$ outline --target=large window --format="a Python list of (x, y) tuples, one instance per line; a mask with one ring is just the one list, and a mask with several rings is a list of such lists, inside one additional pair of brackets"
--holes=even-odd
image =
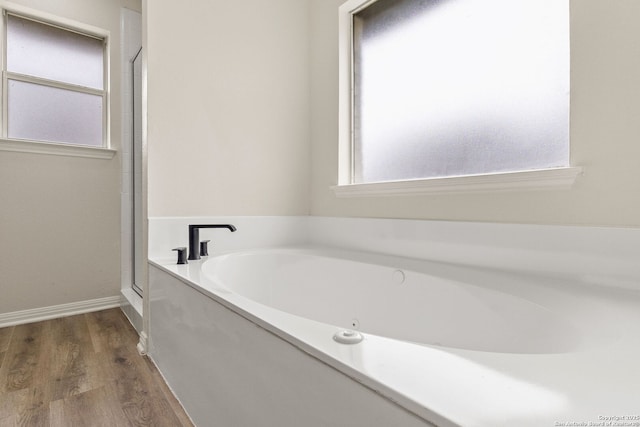
[(108, 105), (105, 68), (106, 56), (106, 40), (104, 36), (89, 34), (77, 29), (57, 25), (5, 11), (4, 16), (4, 30), (5, 46), (3, 58), (2, 125), (2, 138), (10, 140), (20, 140), (107, 148), (107, 119)]
[(349, 31), (347, 43), (343, 34), (343, 51), (341, 69), (349, 74), (341, 77), (341, 92), (350, 99), (341, 101), (342, 112), (341, 135), (348, 139), (348, 148), (342, 147), (343, 162), (341, 184), (356, 184), (463, 176), (562, 168), (569, 167), (569, 0), (380, 0), (376, 1), (350, 0), (342, 6), (342, 31)]

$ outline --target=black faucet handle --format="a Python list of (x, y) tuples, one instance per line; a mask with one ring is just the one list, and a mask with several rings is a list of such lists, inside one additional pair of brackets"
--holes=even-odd
[(177, 251), (178, 253), (178, 257), (177, 264), (186, 264), (188, 263), (187, 258), (187, 248), (185, 247), (180, 247), (172, 249), (172, 251)]
[(202, 240), (204, 241), (200, 241), (200, 256), (208, 256), (208, 242), (209, 244), (210, 240)]

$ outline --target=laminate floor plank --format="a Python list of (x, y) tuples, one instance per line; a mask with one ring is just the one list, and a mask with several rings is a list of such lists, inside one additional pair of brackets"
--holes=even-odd
[(48, 415), (48, 403), (46, 400), (46, 394), (41, 387), (34, 387), (6, 393), (0, 397), (2, 401), (0, 405), (0, 419), (13, 419), (17, 426), (49, 426)]
[(9, 416), (11, 417), (4, 418), (0, 418), (0, 427), (16, 427), (17, 425), (15, 418), (15, 416)]
[(173, 408), (159, 386), (154, 388), (151, 384), (158, 384), (156, 379), (149, 370), (147, 363), (130, 347), (122, 346), (103, 352), (101, 356), (103, 361), (100, 365), (109, 371), (105, 375), (115, 380), (116, 394), (129, 421), (136, 426), (178, 426), (182, 425), (180, 421), (176, 416)]
[(0, 353), (3, 353), (7, 351), (12, 334), (15, 328), (15, 327), (11, 326), (11, 327), (0, 328)]
[[(1, 370), (4, 362), (12, 335), (15, 328), (13, 327), (0, 328), (0, 373), (1, 375)], [(0, 388), (0, 394), (2, 391)]]
[(106, 310), (103, 311), (85, 314), (94, 348), (95, 352), (100, 352), (109, 349), (125, 346), (133, 346), (134, 349), (137, 344), (137, 335), (129, 322), (125, 319), (123, 314), (118, 310)]
[(49, 416), (49, 400), (50, 394), (48, 384), (42, 384), (37, 386), (29, 388), (25, 398), (21, 401), (21, 405), (15, 408), (18, 425), (23, 426), (48, 426), (49, 424), (48, 414)]
[(119, 308), (0, 329), (0, 360), (0, 427), (28, 426), (69, 427), (117, 426), (194, 427), (190, 420), (151, 361), (137, 353), (138, 335)]
[(118, 401), (114, 397), (109, 385), (101, 387), (64, 399), (61, 410), (64, 425), (70, 427), (90, 427), (129, 426), (130, 424), (124, 415), (124, 413)]
[(0, 382), (2, 386), (1, 391), (9, 392), (18, 390), (29, 387), (37, 380), (36, 376), (42, 357), (42, 350), (44, 350), (44, 342), (47, 338), (46, 333), (49, 329), (46, 323), (41, 322), (16, 326), (6, 354), (5, 359), (0, 370)]
[(156, 384), (163, 394), (179, 421), (181, 426), (192, 426), (193, 424), (184, 411), (182, 407), (167, 385), (164, 379), (150, 358), (145, 357), (144, 360)]
[(61, 399), (53, 401), (49, 403), (49, 417), (50, 427), (65, 427), (64, 411), (63, 406), (64, 408), (64, 401)]
[(28, 399), (29, 389), (23, 389), (17, 391), (5, 393), (0, 393), (0, 419), (5, 419), (9, 418), (14, 419), (16, 414), (20, 409), (24, 407), (24, 402)]
[(81, 315), (58, 319), (52, 321), (51, 334), (54, 348), (52, 352), (53, 368), (50, 373), (53, 386), (52, 399), (53, 401), (85, 392), (101, 385), (105, 382), (100, 380), (100, 369), (96, 365), (93, 346), (85, 316)]

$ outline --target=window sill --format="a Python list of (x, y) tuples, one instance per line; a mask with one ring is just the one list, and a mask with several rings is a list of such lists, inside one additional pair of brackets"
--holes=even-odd
[(339, 185), (331, 187), (335, 195), (340, 198), (359, 197), (398, 196), (492, 192), (524, 191), (537, 190), (566, 190), (571, 188), (577, 178), (584, 170), (580, 167), (559, 168), (530, 171), (463, 176), (372, 183)]
[(94, 147), (42, 142), (20, 140), (0, 139), (0, 151), (7, 151), (42, 154), (92, 158), (103, 159), (112, 159), (116, 153), (116, 150), (98, 147)]

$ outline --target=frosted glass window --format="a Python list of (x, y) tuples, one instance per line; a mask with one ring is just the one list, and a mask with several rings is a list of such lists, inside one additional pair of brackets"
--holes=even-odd
[(102, 147), (108, 144), (105, 138), (109, 112), (104, 109), (108, 104), (108, 99), (105, 69), (107, 39), (84, 34), (78, 29), (84, 26), (79, 23), (73, 28), (66, 25), (75, 25), (66, 21), (65, 26), (56, 26), (54, 22), (46, 23), (5, 12), (5, 39), (4, 84), (7, 89), (3, 93), (3, 104), (6, 109), (3, 115), (6, 119), (2, 128), (2, 138)]
[(354, 96), (353, 125), (354, 138), (353, 181), (359, 183), (542, 169), (569, 166), (569, 0), (380, 0), (353, 15), (353, 50)]
[(104, 89), (104, 72), (103, 68), (104, 54), (104, 41), (99, 39), (12, 15), (7, 15), (7, 71), (97, 89)]
[(7, 132), (9, 138), (98, 146), (103, 146), (103, 100), (102, 96), (78, 92), (14, 80), (8, 80), (8, 127)]

